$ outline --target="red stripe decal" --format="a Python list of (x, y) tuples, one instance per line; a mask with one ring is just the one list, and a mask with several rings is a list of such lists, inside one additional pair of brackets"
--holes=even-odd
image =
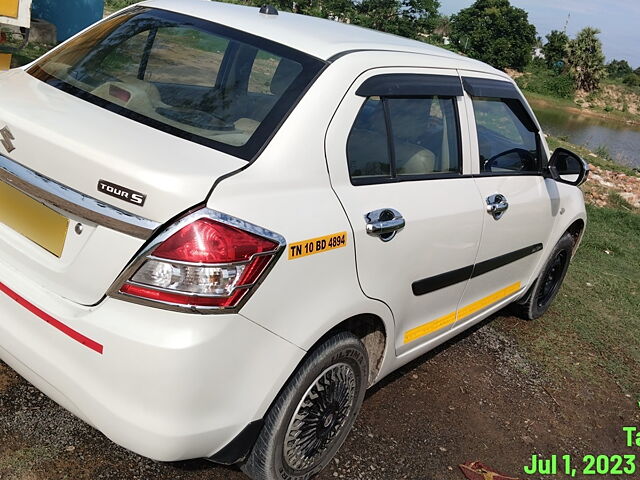
[(0, 290), (19, 304), (46, 322), (71, 338), (100, 354), (103, 354), (103, 345), (100, 344), (88, 338), (59, 321), (43, 311), (22, 297), (2, 283), (0, 283)]

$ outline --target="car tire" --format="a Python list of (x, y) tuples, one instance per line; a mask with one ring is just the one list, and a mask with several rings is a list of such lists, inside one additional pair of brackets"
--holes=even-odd
[(348, 332), (343, 332), (329, 338), (312, 351), (289, 380), (268, 412), (261, 432), (250, 454), (241, 468), (252, 480), (306, 480), (320, 472), (330, 461), (344, 442), (354, 422), (363, 401), (367, 386), (368, 372), (368, 354), (360, 339)]
[(569, 233), (565, 233), (555, 246), (543, 268), (539, 276), (534, 283), (525, 297), (511, 306), (512, 312), (521, 318), (528, 320), (533, 320), (539, 318), (546, 312), (558, 293), (567, 272), (573, 251), (574, 245), (573, 237)]

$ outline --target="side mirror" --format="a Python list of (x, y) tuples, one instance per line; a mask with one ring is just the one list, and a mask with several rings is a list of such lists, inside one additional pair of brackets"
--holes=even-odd
[(551, 177), (556, 181), (567, 184), (577, 186), (581, 185), (587, 180), (589, 172), (589, 166), (580, 156), (564, 148), (557, 148), (554, 152), (549, 161), (548, 167)]

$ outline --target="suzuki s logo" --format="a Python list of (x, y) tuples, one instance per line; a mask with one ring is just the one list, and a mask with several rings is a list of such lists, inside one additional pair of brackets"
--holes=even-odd
[(104, 180), (100, 180), (98, 183), (98, 190), (103, 193), (139, 206), (143, 206), (146, 199), (146, 195)]
[(7, 126), (4, 126), (0, 131), (0, 142), (7, 152), (9, 153), (16, 149), (12, 141), (16, 139), (15, 138)]

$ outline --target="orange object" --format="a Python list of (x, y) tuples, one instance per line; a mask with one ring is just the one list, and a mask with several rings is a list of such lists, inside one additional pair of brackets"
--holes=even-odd
[(496, 471), (484, 464), (476, 461), (477, 462), (468, 462), (464, 464), (460, 464), (459, 467), (465, 477), (469, 480), (521, 480), (515, 477), (510, 477)]
[(12, 56), (13, 55), (9, 54), (0, 53), (0, 71), (8, 70), (10, 69)]
[(0, 0), (0, 16), (3, 16), (13, 18), (17, 18), (19, 10), (19, 0)]

